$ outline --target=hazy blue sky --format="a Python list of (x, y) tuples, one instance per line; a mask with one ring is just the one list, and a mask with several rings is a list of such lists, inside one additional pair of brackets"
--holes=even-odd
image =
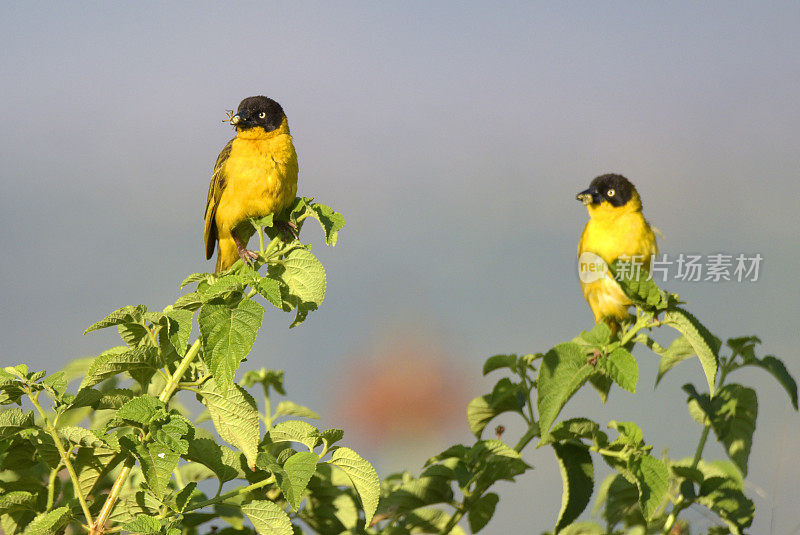
[[(211, 167), (232, 130), (220, 121), (244, 97), (262, 93), (277, 99), (287, 112), (301, 163), (299, 194), (314, 196), (345, 214), (348, 223), (335, 249), (326, 249), (310, 227), (307, 232), (328, 271), (328, 299), (302, 328), (287, 330), (288, 318), (271, 311), (247, 366), (285, 368), (290, 396), (328, 416), (327, 423), (348, 429), (348, 421), (330, 421), (349, 367), (391, 352), (398, 340), (433, 341), (468, 386), (467, 397), (484, 393), (493, 383), (479, 378), (481, 361), (495, 352), (541, 352), (591, 326), (592, 317), (579, 291), (574, 250), (587, 213), (574, 197), (596, 174), (622, 172), (639, 187), (648, 219), (665, 234), (659, 245), (665, 254), (760, 253), (764, 258), (757, 283), (666, 283), (721, 338), (756, 333), (764, 339), (763, 352), (780, 355), (795, 374), (800, 374), (796, 345), (800, 301), (797, 204), (800, 161), (800, 5), (796, 2), (628, 2), (480, 3), (476, 2), (80, 3), (4, 3), (0, 11), (0, 169), (1, 177), (0, 355), (4, 364), (21, 362), (54, 370), (72, 358), (97, 353), (115, 343), (113, 332), (81, 337), (84, 327), (121, 305), (141, 302), (159, 310), (178, 296), (177, 283), (189, 272), (214, 269), (203, 257), (202, 216)], [(772, 380), (757, 372), (740, 380), (761, 389), (759, 424), (752, 455), (749, 489), (758, 507), (753, 533), (789, 533), (800, 526), (795, 500), (800, 492), (800, 469), (791, 456), (800, 437), (800, 419)], [(696, 361), (677, 368), (652, 392), (657, 360), (642, 352), (638, 401), (616, 390), (605, 408), (588, 392), (568, 408), (601, 421), (636, 419), (657, 452), (669, 445), (671, 456), (691, 455), (699, 432), (686, 413), (680, 384), (703, 381)], [(558, 509), (560, 480), (550, 451), (525, 454), (537, 468), (515, 485), (504, 485), (497, 516), (484, 533), (533, 532), (551, 527)], [(470, 441), (466, 423), (447, 436), (432, 435), (404, 457), (415, 474), (425, 459), (455, 440)], [(383, 473), (400, 466), (370, 436), (347, 432), (355, 449), (369, 453)]]

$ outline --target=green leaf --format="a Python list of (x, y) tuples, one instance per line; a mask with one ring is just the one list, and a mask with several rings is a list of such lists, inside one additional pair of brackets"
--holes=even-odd
[(165, 336), (179, 357), (183, 357), (185, 355), (192, 330), (193, 311), (178, 309), (171, 309), (169, 306), (165, 311), (165, 324), (160, 333), (161, 338)]
[(472, 533), (477, 533), (485, 527), (494, 514), (496, 506), (499, 500), (499, 496), (494, 493), (487, 493), (474, 503), (470, 509), (468, 515), (468, 520)]
[(661, 352), (661, 358), (658, 373), (656, 380), (656, 386), (660, 382), (661, 378), (674, 366), (683, 361), (696, 355), (695, 349), (686, 337), (682, 335), (672, 341), (668, 348)]
[(52, 437), (50, 434), (40, 428), (28, 433), (28, 439), (35, 449), (38, 456), (44, 462), (51, 468), (57, 467), (61, 461), (61, 457)]
[(330, 463), (341, 469), (351, 480), (361, 501), (365, 514), (365, 524), (369, 525), (377, 508), (380, 491), (380, 481), (374, 468), (365, 460), (354, 451), (345, 447), (339, 447), (333, 451)]
[(640, 495), (639, 501), (645, 516), (649, 521), (655, 517), (664, 498), (669, 487), (669, 472), (664, 462), (649, 455), (641, 457), (638, 469), (636, 473)]
[[(565, 528), (558, 532), (558, 535), (602, 535), (607, 532), (600, 526), (592, 522), (577, 522), (565, 527)], [(640, 532), (632, 530), (626, 533), (629, 535), (638, 535)]]
[(605, 358), (598, 359), (598, 363), (604, 372), (616, 383), (625, 390), (635, 394), (638, 380), (638, 365), (634, 356), (621, 346), (614, 350)]
[(672, 326), (681, 333), (692, 346), (702, 365), (712, 397), (715, 391), (715, 379), (718, 366), (719, 341), (693, 316), (685, 310), (676, 307), (665, 312), (663, 324)]
[(743, 493), (735, 481), (724, 477), (708, 477), (700, 486), (697, 502), (707, 507), (718, 515), (735, 535), (742, 535), (745, 529), (752, 524), (754, 513), (754, 504)]
[(34, 427), (34, 420), (33, 411), (25, 413), (20, 408), (13, 408), (0, 411), (0, 441), (12, 436), (25, 429)]
[(262, 321), (264, 310), (261, 305), (251, 300), (241, 300), (235, 308), (224, 304), (206, 304), (201, 307), (198, 318), (203, 349), (203, 359), (212, 374), (222, 387), (227, 387), (233, 383), (235, 373), (241, 361), (251, 350)]
[[(414, 534), (419, 533), (429, 534), (432, 533), (438, 533), (447, 526), (451, 519), (451, 515), (438, 509), (430, 508), (420, 508), (415, 510), (406, 517), (406, 524), (412, 527), (410, 533)], [(451, 535), (465, 535), (464, 530), (456, 524), (449, 533)]]
[(239, 456), (227, 447), (218, 445), (215, 441), (209, 438), (201, 437), (203, 438), (195, 438), (189, 441), (189, 448), (185, 458), (191, 461), (202, 464), (212, 470), (222, 484), (238, 477), (239, 472), (236, 461)]
[(591, 440), (599, 447), (605, 447), (608, 443), (608, 439), (606, 434), (600, 430), (600, 426), (595, 422), (586, 418), (574, 418), (562, 421), (554, 425), (546, 439), (541, 440), (540, 445), (544, 445), (556, 442), (563, 442), (569, 440), (577, 441), (581, 439), (587, 439)]
[(0, 495), (0, 515), (8, 514), (8, 513), (20, 510), (35, 510), (36, 506), (37, 498), (34, 494), (26, 491), (11, 491)]
[(511, 382), (509, 378), (502, 378), (495, 386), (492, 393), (472, 399), (467, 407), (467, 418), (469, 427), (478, 439), (488, 422), (501, 413), (512, 411), (521, 413), (525, 405), (526, 394), (523, 387), (519, 384)]
[(215, 275), (208, 273), (193, 273), (184, 279), (180, 284), (179, 289), (183, 289), (186, 286), (193, 283), (203, 281), (207, 281)]
[(234, 384), (224, 389), (218, 385), (213, 378), (205, 382), (200, 392), (203, 404), (207, 407), (213, 423), (221, 438), (238, 449), (244, 454), (251, 469), (255, 466), (260, 434), (260, 422), (256, 402), (248, 392), (238, 385)]
[(601, 322), (596, 324), (590, 331), (582, 331), (578, 336), (571, 341), (581, 346), (590, 349), (598, 349), (600, 350), (610, 343), (611, 330), (605, 322)]
[(72, 444), (89, 448), (94, 448), (103, 447), (104, 445), (103, 441), (98, 438), (90, 431), (82, 427), (68, 426), (58, 428), (58, 434)]
[(90, 495), (94, 487), (100, 479), (116, 467), (116, 466), (123, 458), (122, 454), (117, 457), (117, 452), (104, 448), (98, 448), (80, 447), (73, 462), (74, 467), (77, 474), (79, 486), (84, 496)]
[(67, 525), (72, 516), (71, 511), (67, 506), (54, 509), (49, 512), (40, 514), (25, 528), (23, 535), (52, 535)]
[(345, 226), (345, 220), (342, 214), (325, 205), (317, 203), (310, 203), (311, 215), (318, 220), (325, 234), (326, 244), (332, 246), (336, 245), (338, 237), (338, 232)]
[(143, 372), (152, 375), (159, 368), (158, 355), (158, 349), (150, 346), (131, 349), (125, 346), (117, 346), (102, 353), (94, 360), (80, 385), (79, 389), (90, 387), (118, 374), (126, 372)]
[(314, 474), (319, 457), (312, 452), (298, 452), (287, 459), (283, 467), (289, 479), (289, 483), (292, 488), (292, 499), (286, 498), (292, 508), (297, 511), (306, 488), (312, 475)]
[(751, 365), (759, 367), (770, 373), (783, 387), (789, 396), (793, 407), (798, 411), (798, 387), (795, 380), (788, 371), (784, 363), (779, 359), (773, 356), (767, 356), (762, 359), (759, 359), (753, 355), (752, 357), (746, 358), (743, 365)]
[(121, 308), (111, 313), (101, 320), (93, 324), (86, 329), (83, 334), (112, 326), (133, 323), (140, 323), (144, 314), (148, 309), (143, 305), (130, 306), (130, 305)]
[[(386, 497), (381, 499), (386, 500), (381, 502), (381, 508), (409, 511), (425, 506), (440, 503), (449, 503), (453, 498), (453, 491), (449, 481), (443, 477), (422, 477), (405, 480)], [(442, 469), (441, 465), (434, 466)]]
[(144, 515), (138, 515), (132, 520), (124, 524), (123, 529), (128, 531), (133, 534), (150, 535), (158, 534), (162, 533), (162, 527), (160, 522), (155, 518)]
[(293, 530), (291, 522), (285, 511), (273, 502), (261, 500), (254, 500), (242, 507), (242, 511), (250, 520), (253, 524), (258, 534), (265, 535), (293, 535)]
[(281, 291), (284, 311), (297, 310), (297, 314), (291, 328), (303, 322), (309, 311), (317, 309), (324, 299), (326, 288), (326, 277), (324, 267), (311, 252), (303, 248), (297, 248), (292, 250), (282, 259), (268, 266), (268, 277), (284, 282)]
[(320, 417), (317, 413), (306, 407), (287, 400), (280, 402), (276, 408), (273, 418), (277, 418), (281, 416), (293, 416), (319, 419)]
[(554, 532), (559, 533), (562, 529), (570, 524), (584, 511), (590, 500), (594, 485), (594, 472), (591, 457), (586, 447), (568, 443), (559, 444), (555, 443), (553, 447), (555, 451), (561, 473), (563, 485), (562, 504)]
[(675, 298), (658, 287), (645, 269), (631, 269), (632, 264), (629, 260), (617, 259), (609, 267), (611, 272), (623, 291), (636, 306), (649, 311), (658, 311), (666, 309), (675, 302)]
[(539, 372), (537, 394), (537, 407), (540, 418), (539, 423), (543, 439), (547, 434), (551, 426), (566, 403), (589, 378), (595, 371), (578, 345), (570, 342), (557, 345), (545, 355)]
[(752, 443), (752, 438), (755, 428), (758, 409), (757, 396), (755, 390), (736, 384), (729, 384), (722, 387), (713, 400), (714, 410), (712, 425), (716, 435), (725, 446), (729, 458), (734, 462), (745, 476), (748, 471), (748, 461)]
[(267, 392), (270, 387), (275, 389), (280, 395), (287, 395), (283, 385), (284, 379), (284, 372), (281, 370), (268, 370), (262, 367), (259, 371), (247, 371), (242, 378), (241, 384), (247, 387), (251, 387), (256, 384), (262, 384)]
[(277, 424), (269, 430), (269, 436), (273, 442), (290, 441), (304, 444), (311, 451), (317, 443), (319, 435), (318, 429), (304, 421), (296, 420), (289, 421), (281, 422)]
[(283, 308), (283, 301), (281, 295), (281, 285), (279, 281), (268, 277), (259, 277), (255, 283), (255, 288), (262, 297), (263, 297), (275, 307), (281, 309)]
[[(190, 482), (182, 489), (175, 495), (175, 505), (178, 512), (183, 512), (186, 508), (195, 492), (197, 484), (196, 482)], [(199, 497), (203, 495), (198, 490), (197, 494)]]
[(502, 354), (498, 354), (488, 358), (484, 364), (483, 369), (483, 374), (484, 376), (495, 370), (504, 368), (513, 369), (515, 368), (517, 361), (517, 355), (513, 354), (506, 355)]
[(117, 326), (118, 332), (120, 336), (127, 345), (132, 348), (138, 347), (149, 343), (148, 334), (148, 330), (144, 325), (136, 323), (126, 323)]
[(165, 404), (157, 398), (149, 394), (143, 394), (125, 403), (115, 414), (118, 419), (130, 421), (145, 426), (149, 424), (155, 419), (162, 419), (166, 417)]
[(135, 440), (128, 436), (122, 436), (119, 443), (137, 458), (143, 475), (148, 487), (157, 498), (162, 499), (166, 493), (171, 476), (178, 464), (179, 454), (169, 449), (166, 445), (155, 442), (144, 444)]

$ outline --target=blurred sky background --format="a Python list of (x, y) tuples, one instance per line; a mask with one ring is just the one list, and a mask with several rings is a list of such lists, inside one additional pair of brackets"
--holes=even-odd
[[(468, 399), (488, 391), (498, 377), (481, 378), (482, 361), (494, 353), (543, 351), (592, 326), (592, 316), (579, 291), (574, 250), (588, 214), (574, 198), (598, 174), (618, 171), (634, 181), (644, 200), (646, 217), (665, 234), (659, 245), (664, 253), (763, 255), (758, 282), (666, 282), (720, 338), (758, 333), (764, 343), (759, 354), (776, 354), (796, 376), (798, 315), (800, 122), (800, 2), (552, 2), (281, 2), (249, 3), (4, 3), (0, 11), (0, 171), (3, 186), (0, 201), (0, 354), (4, 365), (23, 363), (54, 371), (73, 358), (96, 354), (119, 342), (113, 331), (80, 336), (85, 327), (121, 305), (142, 303), (159, 310), (179, 296), (178, 284), (188, 273), (213, 269), (202, 244), (203, 212), (212, 165), (233, 130), (220, 121), (243, 97), (263, 93), (281, 102), (288, 116), (301, 166), (299, 191), (344, 213), (347, 223), (335, 248), (324, 247), (314, 226), (303, 232), (328, 270), (328, 295), (323, 306), (298, 329), (288, 330), (290, 317), (270, 310), (245, 369), (284, 368), (290, 398), (325, 415), (321, 425), (345, 428), (345, 443), (374, 461), (381, 475), (404, 467), (418, 474), (425, 459), (457, 441), (472, 442), (463, 412)], [(757, 502), (753, 533), (787, 534), (800, 531), (800, 467), (794, 458), (800, 425), (784, 391), (765, 373), (756, 369), (730, 377), (757, 388), (761, 402), (746, 491)], [(640, 350), (639, 397), (615, 389), (605, 407), (589, 389), (568, 405), (564, 415), (585, 415), (601, 421), (636, 420), (656, 453), (668, 447), (672, 457), (691, 456), (701, 430), (686, 413), (682, 383), (705, 384), (696, 359), (675, 368), (653, 391), (658, 359)], [(535, 533), (552, 527), (560, 504), (560, 479), (552, 451), (528, 449), (524, 458), (536, 466), (515, 484), (501, 484), (498, 513), (483, 533)], [(710, 524), (702, 510), (685, 513), (704, 530)], [(507, 439), (514, 443), (520, 430), (506, 417)], [(436, 405), (428, 422), (408, 417)], [(371, 414), (353, 407), (369, 401)], [(716, 445), (706, 453), (722, 457)]]

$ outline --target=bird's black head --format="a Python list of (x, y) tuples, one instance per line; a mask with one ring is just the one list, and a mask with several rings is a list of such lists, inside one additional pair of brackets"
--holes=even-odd
[(261, 127), (267, 132), (273, 131), (279, 128), (285, 116), (284, 112), (279, 103), (265, 96), (254, 96), (243, 99), (238, 107), (236, 114), (233, 115), (230, 122), (236, 127), (237, 131), (245, 130), (257, 127)]
[(618, 174), (606, 174), (597, 177), (591, 182), (589, 188), (576, 195), (576, 198), (581, 201), (586, 205), (593, 204), (599, 204), (605, 201), (609, 202), (613, 207), (620, 207), (628, 203), (635, 193), (635, 189), (631, 182), (623, 176)]

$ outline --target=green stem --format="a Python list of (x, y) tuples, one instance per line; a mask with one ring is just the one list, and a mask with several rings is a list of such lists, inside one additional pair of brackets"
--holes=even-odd
[(470, 500), (467, 499), (462, 506), (457, 509), (455, 513), (450, 519), (448, 523), (439, 531), (439, 535), (446, 535), (450, 533), (455, 526), (456, 526), (468, 509), (468, 504), (466, 503)]
[[(135, 463), (134, 459), (129, 457), (120, 471), (111, 490), (104, 504), (99, 517), (95, 523), (89, 522), (92, 526), (90, 534), (101, 534), (105, 532), (104, 525), (109, 518), (123, 486), (127, 479)], [(198, 354), (201, 347), (201, 341), (199, 337), (192, 345), (168, 381), (158, 399), (166, 404), (171, 398), (179, 384), (182, 377)], [(75, 487), (78, 492), (77, 480), (75, 480)]]
[(72, 481), (75, 493), (79, 501), (85, 517), (88, 524), (92, 524), (92, 516), (80, 486), (79, 480), (69, 457), (69, 454), (61, 440), (56, 429), (50, 423), (47, 418), (46, 414), (38, 401), (39, 391), (35, 394), (28, 390), (28, 396), (32, 403), (39, 413), (43, 421), (45, 429), (52, 438)]
[(264, 394), (265, 404), (265, 416), (264, 420), (268, 431), (272, 426), (272, 419), (273, 421), (271, 410), (271, 405), (269, 393), (269, 387), (264, 383), (265, 396)]
[(63, 465), (59, 464), (56, 468), (52, 469), (50, 475), (48, 485), (47, 503), (46, 508), (46, 512), (49, 512), (52, 508), (54, 502), (55, 494), (55, 482), (58, 474)]
[(692, 461), (691, 468), (694, 469), (698, 466), (700, 459), (701, 461), (703, 451), (709, 435), (711, 427), (708, 423), (704, 428), (702, 433), (694, 456)]
[(186, 513), (207, 507), (207, 506), (222, 502), (230, 498), (261, 488), (270, 484), (275, 483), (276, 479), (274, 475), (268, 478), (248, 486), (239, 487), (219, 496), (193, 505), (183, 512)]
[(638, 318), (634, 325), (627, 331), (624, 334), (619, 340), (619, 344), (623, 347), (634, 338), (639, 331), (645, 328), (651, 328), (657, 326), (660, 322), (653, 321), (651, 315), (646, 315)]
[(159, 400), (165, 403), (169, 401), (180, 382), (180, 380), (198, 354), (201, 347), (201, 341), (199, 337), (189, 349), (181, 362), (178, 366), (159, 397)]

